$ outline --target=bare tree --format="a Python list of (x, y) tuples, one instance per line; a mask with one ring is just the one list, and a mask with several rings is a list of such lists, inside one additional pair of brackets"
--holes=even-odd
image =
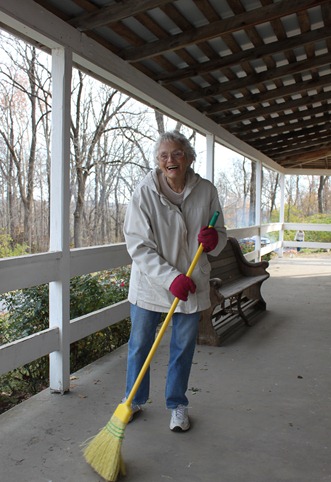
[[(87, 81), (86, 76), (81, 71), (77, 71), (77, 83), (73, 91), (75, 98), (75, 104), (76, 110), (72, 118), (71, 131), (72, 129), (73, 161), (77, 186), (74, 215), (74, 246), (79, 247), (83, 246), (83, 218), (85, 202), (86, 183), (88, 178), (96, 164), (101, 161), (97, 156), (100, 154), (99, 147), (101, 137), (110, 131), (118, 128), (110, 126), (111, 120), (115, 117), (117, 112), (129, 101), (129, 97), (122, 95), (118, 95), (118, 91), (110, 88), (102, 87), (103, 93), (99, 88), (99, 94), (104, 94), (103, 98), (94, 99), (91, 90), (92, 86)], [(84, 88), (86, 82), (90, 86), (89, 95), (84, 95)]]
[(74, 77), (73, 94), (74, 98), (71, 129), (72, 133), (72, 180), (74, 211), (73, 237), (75, 247), (83, 246), (93, 238), (94, 242), (98, 241), (102, 243), (110, 238), (114, 241), (123, 240), (122, 230), (123, 218), (123, 204), (127, 202), (127, 193), (131, 194), (135, 183), (126, 178), (127, 166), (131, 166), (130, 171), (137, 171), (139, 179), (150, 168), (149, 145), (154, 136), (155, 128), (150, 125), (149, 121), (152, 111), (118, 91), (98, 82), (78, 71)]
[(261, 207), (263, 215), (262, 221), (265, 223), (269, 223), (272, 217), (272, 213), (276, 208), (276, 203), (277, 195), (279, 184), (279, 174), (271, 169), (263, 168), (262, 171), (262, 177), (263, 181), (262, 186), (262, 200)]
[(295, 179), (294, 176), (290, 176), (287, 180), (286, 185), (285, 183), (286, 195), (286, 205), (285, 218), (286, 222), (290, 222), (291, 218), (291, 213), (292, 207), (294, 203), (293, 199), (294, 183)]
[[(39, 51), (34, 47), (11, 37), (2, 37), (2, 41), (8, 47), (2, 50), (6, 53), (6, 61), (1, 62), (1, 91), (5, 100), (2, 104), (0, 134), (7, 149), (6, 163), (2, 163), (2, 172), (6, 175), (8, 184), (8, 201), (10, 221), (10, 235), (15, 238), (19, 229), (19, 221), (13, 212), (17, 209), (17, 202), (15, 198), (18, 194), (23, 210), (23, 237), (20, 241), (27, 243), (31, 249), (36, 240), (31, 230), (34, 223), (34, 198), (36, 186), (36, 170), (38, 154), (38, 149), (43, 143), (41, 132), (41, 127), (49, 112), (49, 75), (43, 75), (42, 84), (36, 70), (41, 66), (38, 59)], [(42, 175), (41, 171), (38, 175)]]
[(319, 180), (318, 193), (318, 212), (321, 214), (325, 213), (324, 212), (324, 204), (323, 199), (324, 189), (326, 184), (328, 180), (328, 176), (320, 176)]
[(242, 217), (242, 226), (246, 226), (246, 216), (247, 204), (248, 196), (250, 189), (250, 185), (248, 179), (247, 164), (247, 160), (244, 156), (242, 163), (243, 179), (243, 196)]
[(249, 205), (250, 183), (250, 174), (252, 162), (248, 159), (244, 157), (234, 158), (232, 161), (231, 167), (227, 166), (223, 171), (222, 167), (216, 175), (215, 182), (219, 194), (219, 198), (221, 203), (226, 221), (226, 225), (229, 227), (240, 227), (247, 226), (249, 219)]
[(155, 117), (157, 125), (157, 129), (159, 134), (163, 134), (165, 132), (164, 119), (164, 115), (160, 112), (156, 110), (155, 111)]

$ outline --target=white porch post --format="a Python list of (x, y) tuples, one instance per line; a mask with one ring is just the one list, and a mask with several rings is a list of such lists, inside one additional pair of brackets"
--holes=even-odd
[(278, 250), (278, 255), (279, 257), (283, 257), (283, 251), (284, 231), (285, 209), (285, 174), (281, 172), (280, 177), (280, 183), (281, 193), (280, 206), (279, 221), (281, 224), (281, 229), (279, 233), (279, 241), (281, 241), (281, 246)]
[(261, 257), (261, 238), (260, 240), (261, 234), (261, 207), (262, 185), (262, 162), (257, 160), (256, 169), (256, 202), (255, 223), (259, 228), (259, 232), (258, 237), (256, 240), (257, 242), (255, 246), (256, 250), (256, 254), (255, 261), (259, 261)]
[(206, 178), (212, 182), (214, 182), (214, 164), (215, 142), (215, 136), (211, 134), (207, 134), (206, 137)]
[(69, 390), (70, 376), (70, 239), (69, 214), (70, 192), (69, 188), (70, 164), (70, 113), (71, 91), (72, 59), (72, 52), (65, 48), (52, 49), (52, 141), (50, 219), (50, 251), (62, 251), (62, 257), (60, 263), (59, 280), (50, 283), (49, 307), (50, 311), (50, 327), (58, 326), (60, 331), (60, 350), (50, 354), (50, 389), (54, 392), (64, 393)]

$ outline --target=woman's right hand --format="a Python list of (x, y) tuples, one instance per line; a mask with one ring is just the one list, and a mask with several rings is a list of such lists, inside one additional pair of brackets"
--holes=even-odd
[(192, 279), (187, 276), (183, 274), (180, 274), (180, 275), (176, 277), (170, 286), (169, 289), (173, 295), (183, 301), (187, 301), (189, 292), (194, 293), (195, 293), (196, 289), (196, 286)]

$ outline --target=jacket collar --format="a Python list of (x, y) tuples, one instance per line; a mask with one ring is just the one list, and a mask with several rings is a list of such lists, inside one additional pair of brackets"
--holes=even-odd
[[(199, 174), (195, 173), (193, 169), (190, 166), (187, 171), (186, 182), (186, 186), (184, 200), (188, 196), (196, 185), (200, 180), (201, 178)], [(146, 182), (151, 188), (151, 189), (155, 191), (160, 195), (162, 195), (159, 184), (158, 175), (161, 171), (157, 166), (145, 177)]]

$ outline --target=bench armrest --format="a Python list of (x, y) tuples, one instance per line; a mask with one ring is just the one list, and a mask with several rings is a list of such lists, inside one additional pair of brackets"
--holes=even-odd
[(235, 255), (240, 269), (244, 275), (249, 276), (260, 275), (267, 274), (266, 270), (269, 265), (268, 261), (252, 262), (247, 261), (243, 254), (241, 250), (240, 245), (236, 238), (230, 237), (228, 239), (231, 244), (233, 248), (233, 251)]

